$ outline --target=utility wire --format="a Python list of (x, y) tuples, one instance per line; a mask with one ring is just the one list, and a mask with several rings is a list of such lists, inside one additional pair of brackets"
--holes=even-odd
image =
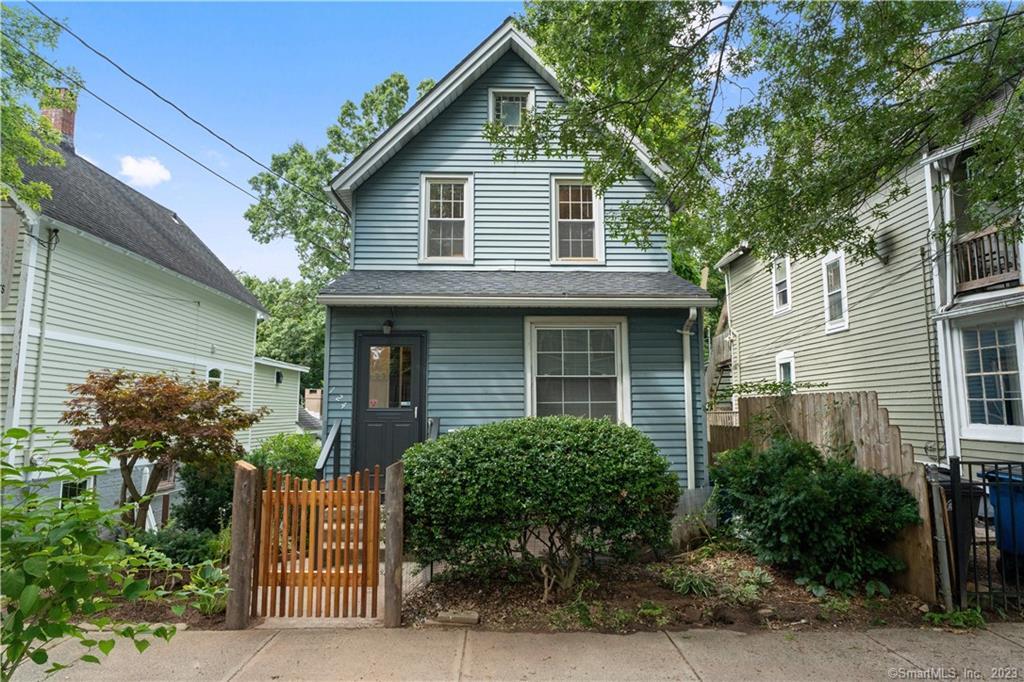
[(290, 180), (230, 141), (190, 114), (174, 102), (157, 91), (142, 80), (129, 72), (105, 53), (94, 47), (65, 24), (50, 16), (31, 0), (27, 0), (29, 5), (50, 22), (74, 38), (86, 48), (104, 60), (128, 78), (174, 109), (187, 119), (244, 157), (310, 198), (321, 203), (330, 209), (344, 216), (342, 211), (325, 199), (312, 193)]
[(215, 170), (143, 124), (104, 98), (88, 88), (82, 81), (71, 76), (29, 48), (12, 36), (5, 36), (25, 53), (34, 57), (54, 71), (57, 75), (76, 86), (138, 127), (208, 172), (258, 202), (259, 197)]

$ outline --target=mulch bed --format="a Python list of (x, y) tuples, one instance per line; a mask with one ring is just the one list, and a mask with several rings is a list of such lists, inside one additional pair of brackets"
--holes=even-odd
[[(723, 550), (710, 553), (697, 551), (678, 556), (669, 563), (606, 567), (581, 575), (575, 595), (556, 603), (542, 603), (542, 586), (534, 580), (490, 581), (439, 578), (407, 598), (403, 606), (403, 622), (419, 627), (442, 611), (477, 611), (480, 616), (479, 628), (490, 630), (547, 632), (558, 631), (635, 632), (667, 629), (716, 628), (744, 631), (764, 630), (861, 629), (872, 626), (919, 626), (924, 623), (922, 602), (910, 595), (894, 594), (890, 597), (840, 596), (832, 593), (819, 600), (784, 573), (760, 565), (752, 556), (738, 551)], [(663, 575), (673, 565), (713, 581), (712, 596), (680, 594), (672, 590)], [(754, 572), (758, 567), (769, 575), (754, 595), (740, 593), (743, 572)]]
[(161, 601), (145, 601), (139, 600), (131, 602), (123, 602), (106, 611), (102, 615), (116, 622), (131, 623), (145, 623), (186, 624), (190, 630), (222, 630), (225, 626), (225, 613), (212, 616), (206, 616), (190, 606), (180, 616), (173, 613), (169, 603)]

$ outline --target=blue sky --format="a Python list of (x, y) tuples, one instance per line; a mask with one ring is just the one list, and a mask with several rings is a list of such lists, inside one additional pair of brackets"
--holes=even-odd
[[(440, 78), (508, 16), (520, 10), (521, 3), (46, 3), (40, 6), (142, 80), (232, 142), (264, 162), (297, 139), (313, 147), (324, 144), (324, 131), (346, 99), (359, 100), (365, 91), (395, 71), (405, 73), (413, 87), (425, 77)], [(265, 276), (297, 276), (297, 259), (291, 242), (281, 241), (262, 246), (250, 238), (243, 212), (252, 201), (83, 93), (77, 114), (75, 140), (77, 152), (179, 214), (230, 268)], [(66, 35), (54, 55), (59, 65), (76, 67), (88, 87), (243, 187), (259, 168), (191, 123)]]

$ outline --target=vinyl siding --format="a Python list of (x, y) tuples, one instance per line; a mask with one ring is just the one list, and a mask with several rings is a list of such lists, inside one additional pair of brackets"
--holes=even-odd
[[(279, 368), (256, 363), (254, 379), (254, 408), (267, 407), (271, 412), (251, 429), (252, 437), (248, 447), (256, 447), (263, 439), (278, 433), (297, 433), (299, 430), (297, 424), (300, 374), (297, 370)], [(283, 380), (281, 384), (276, 383), (276, 371), (283, 372)]]
[(975, 461), (980, 460), (991, 461), (1024, 462), (1024, 445), (1005, 441), (987, 441), (960, 439), (961, 457), (964, 461)]
[[(488, 87), (534, 87), (537, 108), (560, 101), (558, 93), (520, 58), (510, 51), (485, 73), (471, 87), (355, 191), (353, 268), (478, 267), (500, 268), (525, 267), (534, 268), (563, 267), (551, 265), (551, 174), (581, 175), (583, 168), (582, 160), (542, 158), (526, 162), (494, 162), (492, 146), (481, 135), (488, 113)], [(421, 173), (473, 174), (474, 180), (474, 263), (470, 265), (418, 265), (419, 247)], [(647, 251), (612, 236), (606, 233), (606, 264), (586, 267), (665, 271), (670, 266), (663, 235), (655, 235)], [(606, 222), (624, 203), (642, 200), (653, 187), (648, 177), (639, 177), (611, 188), (604, 199)]]
[[(165, 372), (204, 376), (208, 367), (221, 367), (224, 383), (240, 390), (240, 404), (247, 408), (250, 404), (256, 316), (251, 308), (70, 229), (61, 229), (52, 258), (45, 342), (40, 370), (37, 415), (32, 425), (66, 433), (57, 423), (63, 410), (69, 384), (82, 382), (89, 371), (121, 368), (142, 372)], [(36, 367), (38, 361), (41, 306), (43, 300), (45, 249), (39, 248), (21, 406), (17, 423), (30, 426)], [(14, 323), (16, 300), (13, 296), (4, 309), (2, 351), (3, 380), (6, 385), (10, 364), (10, 336)], [(247, 435), (239, 433), (239, 440), (245, 444)]]
[[(797, 382), (825, 382), (829, 391), (873, 390), (919, 458), (933, 455), (942, 436), (934, 418), (932, 380), (938, 368), (930, 369), (924, 269), (919, 249), (927, 244), (927, 202), (923, 170), (916, 168), (907, 172), (911, 191), (891, 208), (884, 222), (865, 217), (862, 221), (876, 232), (880, 253), (889, 258), (887, 264), (875, 258), (859, 264), (846, 259), (849, 329), (826, 335), (822, 267), (820, 258), (791, 262), (791, 311), (773, 316), (773, 289), (767, 266), (747, 254), (727, 267), (731, 330), (738, 338), (733, 345), (733, 383), (775, 379), (775, 354), (786, 350), (793, 352)], [(928, 264), (928, 287), (932, 271)]]
[[(355, 330), (379, 330), (382, 320), (392, 319), (395, 331), (427, 331), (427, 416), (439, 418), (441, 432), (525, 415), (524, 316), (609, 315), (608, 311), (493, 310), (331, 309), (329, 318), (327, 396), (325, 403), (327, 429), (342, 418), (343, 471), (348, 471), (351, 442)], [(669, 462), (672, 470), (685, 480), (686, 464), (684, 419), (682, 341), (677, 331), (685, 320), (685, 313), (656, 311), (630, 314), (628, 320), (633, 425), (649, 435)], [(703, 481), (703, 411), (695, 409), (695, 436), (698, 482)], [(696, 334), (692, 343), (695, 403), (701, 394), (701, 345)]]

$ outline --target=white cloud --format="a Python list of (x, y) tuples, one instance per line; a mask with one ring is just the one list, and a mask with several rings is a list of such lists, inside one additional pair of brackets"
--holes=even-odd
[(129, 184), (139, 187), (154, 187), (171, 179), (171, 172), (155, 157), (134, 157), (130, 155), (120, 157), (120, 175), (128, 180)]

